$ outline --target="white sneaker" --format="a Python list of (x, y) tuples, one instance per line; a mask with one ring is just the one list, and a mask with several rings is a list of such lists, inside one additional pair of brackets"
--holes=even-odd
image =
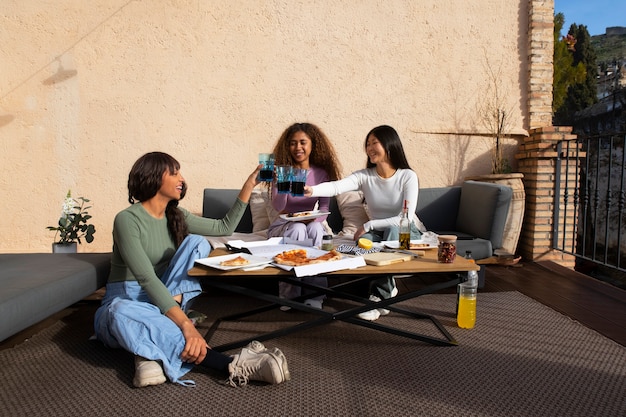
[(280, 349), (276, 348), (268, 349), (260, 342), (255, 340), (249, 343), (246, 348), (256, 353), (270, 353), (278, 357), (284, 376), (284, 380), (290, 380), (290, 373), (288, 368), (287, 361), (285, 356)]
[[(373, 321), (377, 320), (380, 316), (380, 313), (378, 309), (372, 309), (374, 310), (369, 310), (358, 314), (357, 316), (362, 319), (364, 320)], [(371, 295), (370, 300), (372, 296)]]
[(251, 380), (266, 382), (273, 384), (277, 384), (290, 379), (290, 375), (284, 354), (276, 347), (271, 350), (267, 349), (259, 341), (254, 341), (242, 349), (240, 353), (233, 356), (232, 362), (228, 365), (229, 373), (229, 377), (226, 383), (234, 387), (245, 386)]
[(135, 375), (133, 381), (134, 387), (143, 387), (151, 385), (158, 385), (164, 383), (166, 380), (162, 367), (157, 361), (149, 360), (143, 357), (136, 355), (135, 358)]
[[(380, 308), (378, 310), (381, 316), (387, 315), (391, 312), (388, 309)], [(390, 298), (397, 296), (398, 292), (397, 286), (396, 288), (395, 286), (391, 292), (391, 296)], [(370, 298), (371, 302), (372, 301), (378, 302), (382, 300), (377, 296), (371, 295)]]

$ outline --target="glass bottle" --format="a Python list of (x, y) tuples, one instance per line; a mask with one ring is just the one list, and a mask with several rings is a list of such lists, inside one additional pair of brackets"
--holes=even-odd
[(331, 235), (324, 235), (322, 239), (322, 247), (321, 245), (322, 250), (329, 251), (331, 251), (333, 248), (333, 236)]
[[(459, 302), (460, 292), (461, 288), (461, 284), (468, 282), (472, 285), (475, 285), (477, 288), (478, 276), (476, 271), (468, 271), (466, 275), (459, 274), (460, 281), (461, 281), (459, 285), (457, 285), (456, 313), (458, 316)], [(466, 251), (465, 255), (465, 259), (466, 259), (470, 262), (475, 264), (475, 261), (472, 255), (472, 251)]]
[(408, 201), (404, 199), (402, 214), (399, 225), (399, 249), (410, 250), (411, 226), (411, 222), (408, 213)]
[(476, 318), (476, 303), (477, 287), (470, 286), (468, 282), (459, 284), (460, 292), (459, 303), (459, 307), (457, 315), (457, 323), (460, 328), (470, 329), (475, 326)]
[[(477, 271), (468, 271), (466, 281), (458, 285), (457, 314), (457, 322), (459, 327), (469, 329), (474, 327), (476, 320), (476, 307), (478, 283), (478, 275)], [(465, 258), (473, 264), (476, 264), (471, 252), (467, 250)]]
[[(478, 279), (479, 279), (477, 271), (468, 271), (467, 275), (467, 279), (466, 281), (470, 286), (478, 288)], [(466, 251), (466, 255), (465, 258), (472, 263), (475, 264), (475, 261), (472, 255), (472, 251)]]

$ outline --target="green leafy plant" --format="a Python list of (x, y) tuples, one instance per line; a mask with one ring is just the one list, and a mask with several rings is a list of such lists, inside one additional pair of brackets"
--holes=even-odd
[(94, 226), (87, 222), (93, 217), (86, 211), (92, 207), (85, 204), (91, 201), (83, 197), (80, 197), (76, 199), (72, 198), (71, 193), (69, 189), (63, 204), (62, 213), (57, 226), (48, 226), (46, 229), (56, 231), (55, 238), (55, 243), (66, 244), (78, 242), (80, 245), (82, 237), (88, 243), (93, 242), (96, 230)]

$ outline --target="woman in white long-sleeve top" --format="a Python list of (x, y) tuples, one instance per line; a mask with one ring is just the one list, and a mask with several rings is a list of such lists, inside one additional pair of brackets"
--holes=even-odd
[[(399, 227), (404, 201), (408, 201), (408, 212), (412, 214), (411, 239), (418, 239), (425, 228), (415, 213), (418, 198), (419, 186), (417, 174), (412, 170), (405, 155), (401, 140), (395, 129), (389, 126), (383, 125), (370, 130), (365, 139), (365, 151), (368, 157), (366, 168), (355, 172), (343, 179), (305, 187), (305, 196), (318, 197), (328, 197), (350, 191), (361, 190), (371, 219), (359, 227), (354, 236), (355, 243), (360, 238), (366, 238), (374, 241), (399, 240)], [(396, 296), (398, 291), (392, 276), (384, 279), (372, 281), (370, 299), (375, 301)], [(389, 312), (385, 309), (377, 309), (358, 314), (362, 319), (375, 320)]]

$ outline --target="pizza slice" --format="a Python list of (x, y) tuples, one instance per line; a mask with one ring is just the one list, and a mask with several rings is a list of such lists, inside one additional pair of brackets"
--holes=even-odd
[(303, 217), (308, 216), (312, 214), (312, 212), (306, 211), (304, 212), (288, 213), (287, 217), (293, 218), (296, 217)]
[(237, 257), (227, 260), (220, 262), (220, 265), (225, 267), (240, 266), (248, 265), (250, 261), (246, 259), (241, 256), (237, 256)]

